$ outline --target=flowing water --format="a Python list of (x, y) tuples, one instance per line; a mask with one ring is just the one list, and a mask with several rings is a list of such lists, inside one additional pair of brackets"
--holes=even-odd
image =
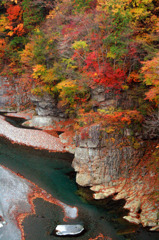
[[(78, 187), (75, 182), (75, 180), (71, 163), (73, 155), (66, 153), (49, 153), (46, 151), (36, 150), (29, 147), (20, 146), (16, 144), (12, 144), (7, 140), (3, 138), (0, 138), (0, 164), (7, 167), (13, 171), (22, 174), (25, 178), (30, 180), (51, 194), (55, 198), (69, 205), (78, 207), (79, 211), (79, 215), (77, 219), (73, 220), (69, 220), (69, 223), (81, 223), (85, 226), (85, 231), (81, 236), (65, 237), (57, 237), (52, 233), (57, 224), (63, 224), (63, 213), (61, 208), (53, 204), (47, 202), (42, 199), (36, 199), (34, 202), (36, 209), (36, 214), (26, 218), (23, 224), (26, 236), (26, 240), (37, 240), (66, 239), (64, 240), (72, 239), (87, 240), (91, 238), (94, 238), (101, 233), (105, 236), (105, 239), (122, 240), (130, 239), (133, 240), (157, 240), (159, 236), (158, 233), (152, 233), (141, 227), (138, 227), (121, 219), (124, 212), (122, 208), (124, 201), (113, 202), (112, 200), (106, 201), (99, 201), (106, 206), (106, 202), (108, 207), (104, 207), (101, 205), (94, 205), (95, 201), (93, 202), (86, 201), (77, 193)], [(11, 239), (6, 239), (0, 238), (0, 240), (13, 240)], [(133, 229), (134, 233), (128, 233), (132, 231)]]

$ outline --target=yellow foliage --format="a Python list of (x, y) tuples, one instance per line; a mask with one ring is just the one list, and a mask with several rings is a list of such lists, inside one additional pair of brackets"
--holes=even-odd
[(3, 32), (6, 28), (7, 25), (8, 27), (9, 22), (8, 18), (3, 15), (1, 15), (0, 20), (0, 32)]
[(29, 66), (29, 64), (32, 60), (34, 56), (33, 51), (33, 44), (29, 43), (25, 45), (25, 48), (20, 55), (21, 59), (21, 62), (27, 66), (28, 64)]
[(18, 2), (18, 0), (10, 0), (13, 2), (17, 4)]
[[(114, 128), (110, 126), (111, 127), (106, 128), (105, 130), (108, 134), (114, 132), (116, 130)], [(112, 137), (111, 141), (113, 139)]]
[(42, 78), (45, 83), (50, 83), (59, 79), (58, 78), (55, 74), (54, 71), (54, 69), (50, 69), (46, 70), (46, 71)]
[(46, 67), (40, 64), (38, 64), (33, 68), (33, 72), (32, 76), (34, 79), (38, 79), (40, 77), (45, 74), (46, 70)]
[(54, 19), (56, 16), (56, 10), (55, 9), (50, 11), (48, 16), (46, 18), (50, 19)]
[(115, 108), (111, 106), (112, 107), (110, 107), (107, 109), (98, 109), (98, 112), (101, 114), (110, 114), (114, 113), (115, 109)]
[(125, 9), (129, 9), (135, 21), (142, 17), (149, 15), (150, 12), (147, 9), (147, 5), (151, 5), (153, 1), (153, 0), (117, 0), (98, 0), (98, 8), (99, 10), (103, 10), (107, 12), (110, 8), (113, 13), (119, 12), (117, 11), (121, 10), (119, 11), (124, 15), (126, 11), (125, 10)]
[(114, 53), (110, 52), (108, 52), (107, 55), (108, 59), (109, 58), (115, 59), (116, 57), (116, 55)]
[(128, 90), (129, 88), (129, 86), (127, 85), (122, 85), (122, 89), (124, 90)]
[(76, 87), (76, 80), (66, 79), (68, 80), (65, 80), (57, 84), (57, 86), (56, 86), (58, 90), (62, 90), (64, 88), (69, 87), (73, 87), (71, 88)]

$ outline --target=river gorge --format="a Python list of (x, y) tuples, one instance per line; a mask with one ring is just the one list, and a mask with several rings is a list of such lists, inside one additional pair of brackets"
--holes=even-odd
[[(107, 239), (120, 240), (128, 239), (137, 240), (142, 239), (147, 240), (158, 239), (158, 232), (149, 232), (146, 228), (126, 222), (122, 217), (129, 212), (122, 208), (125, 203), (124, 200), (113, 201), (111, 198), (104, 200), (93, 200), (90, 196), (85, 199), (80, 195), (92, 195), (86, 188), (79, 188), (75, 181), (75, 174), (71, 165), (74, 155), (66, 152), (49, 152), (48, 150), (36, 149), (30, 146), (26, 146), (11, 142), (3, 136), (0, 139), (0, 170), (1, 178), (0, 211), (7, 223), (0, 230), (0, 240), (17, 240), (24, 239), (28, 240), (61, 239), (70, 239), (70, 237), (55, 237), (54, 230), (57, 225), (65, 223), (70, 224), (79, 223), (83, 225), (85, 229), (81, 236), (71, 237), (73, 239), (79, 239), (83, 240), (94, 239)], [(0, 127), (2, 132), (4, 129), (4, 123), (11, 127), (10, 137), (12, 136), (13, 130), (22, 132), (22, 129), (13, 126), (6, 122), (3, 117)], [(36, 131), (37, 134), (42, 131), (38, 130), (24, 129), (26, 131)]]

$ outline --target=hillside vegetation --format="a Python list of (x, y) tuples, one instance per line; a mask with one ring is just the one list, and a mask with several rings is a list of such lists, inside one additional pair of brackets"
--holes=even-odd
[(159, 95), (158, 62), (159, 64), (158, 45), (159, 41), (158, 36), (159, 27), (158, 18), (159, 4), (157, 0), (98, 0), (86, 0), (88, 1), (74, 0), (53, 1), (45, 0), (3, 0), (0, 6), (0, 67), (1, 75), (8, 76), (10, 87), (10, 94), (15, 93), (23, 96), (31, 93), (41, 95), (47, 93), (58, 99), (60, 106), (66, 107), (67, 113), (71, 116), (77, 116), (82, 109), (86, 112), (90, 112), (93, 104), (90, 97), (91, 89), (102, 84), (107, 90), (119, 95), (124, 91), (129, 91), (133, 89), (140, 89), (141, 93), (140, 105), (138, 111), (145, 115), (148, 111), (152, 111), (159, 104)]

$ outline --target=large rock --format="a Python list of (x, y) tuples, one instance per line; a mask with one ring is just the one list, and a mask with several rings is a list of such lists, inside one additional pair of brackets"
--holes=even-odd
[(107, 91), (109, 90), (107, 89), (103, 86), (99, 86), (91, 90), (91, 96), (92, 100), (94, 103), (93, 107), (95, 108), (96, 107), (102, 109), (107, 110), (112, 107), (114, 108), (117, 107), (118, 102), (117, 99), (117, 94), (115, 94), (111, 91)]
[(58, 225), (55, 230), (56, 235), (60, 236), (64, 236), (73, 235), (71, 236), (77, 235), (83, 232), (84, 230), (83, 226), (80, 224), (73, 224), (75, 225), (71, 224), (73, 225)]
[(14, 86), (11, 85), (8, 78), (6, 77), (0, 76), (0, 111), (3, 112), (13, 112), (20, 111), (21, 107), (21, 106), (25, 106), (31, 103), (27, 93), (21, 91), (21, 86), (17, 84), (16, 86), (16, 82), (19, 82), (19, 79), (13, 79), (15, 84)]
[(67, 116), (65, 112), (66, 109), (58, 107), (58, 103), (57, 99), (50, 95), (46, 94), (43, 96), (39, 96), (33, 95), (31, 96), (31, 100), (36, 107), (36, 114), (39, 116), (49, 116), (63, 118), (67, 118)]
[(82, 186), (90, 186), (102, 184), (107, 184), (107, 185), (111, 184), (112, 180), (118, 179), (121, 175), (126, 177), (128, 173), (133, 161), (133, 159), (137, 157), (141, 153), (133, 148), (130, 144), (128, 139), (122, 134), (118, 132), (108, 133), (102, 129), (99, 124), (83, 129), (79, 135), (76, 136), (76, 142), (75, 157), (73, 161), (72, 165), (77, 173), (76, 182)]
[[(32, 209), (30, 203), (28, 199), (28, 195), (32, 192), (32, 184), (30, 183), (26, 180), (19, 177), (15, 174), (8, 170), (0, 166), (0, 192), (1, 190), (0, 199), (0, 239), (6, 240), (7, 239), (18, 240), (22, 239), (21, 232), (16, 221), (18, 216), (21, 214), (27, 213), (31, 213)], [(5, 226), (5, 222), (7, 223)]]
[(3, 111), (9, 111), (11, 110), (8, 105), (8, 104), (10, 100), (9, 96), (6, 95), (7, 91), (7, 78), (1, 77), (0, 78), (0, 110)]
[(32, 116), (34, 117), (30, 120), (23, 123), (23, 126), (37, 127), (41, 128), (42, 127), (48, 126), (52, 125), (51, 126), (55, 125), (56, 127), (57, 122), (64, 120), (63, 118), (59, 118), (50, 116)]

